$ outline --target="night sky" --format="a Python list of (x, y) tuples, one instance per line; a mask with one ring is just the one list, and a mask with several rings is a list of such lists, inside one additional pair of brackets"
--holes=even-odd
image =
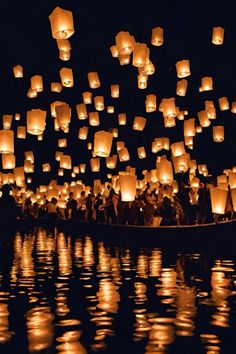
[[(218, 98), (227, 96), (231, 105), (232, 101), (236, 101), (236, 24), (232, 1), (161, 1), (151, 0), (141, 3), (134, 0), (104, 1), (78, 0), (56, 1), (52, 0), (24, 1), (1, 0), (0, 24), (2, 33), (1, 40), (0, 75), (1, 85), (0, 114), (10, 114), (21, 113), (21, 121), (13, 121), (13, 129), (26, 123), (26, 110), (40, 108), (47, 111), (47, 124), (43, 141), (38, 141), (36, 136), (28, 134), (26, 140), (15, 139), (15, 151), (17, 166), (22, 166), (24, 161), (24, 151), (34, 150), (35, 158), (35, 172), (33, 176), (33, 187), (39, 184), (45, 184), (57, 177), (59, 164), (54, 159), (55, 151), (62, 151), (66, 154), (71, 154), (73, 165), (87, 163), (86, 175), (80, 174), (74, 179), (70, 177), (71, 171), (65, 171), (64, 177), (58, 177), (58, 183), (79, 179), (91, 183), (92, 179), (101, 178), (105, 180), (107, 172), (115, 174), (129, 165), (137, 168), (138, 178), (142, 178), (141, 170), (155, 168), (156, 154), (151, 153), (151, 144), (155, 137), (170, 137), (171, 143), (183, 140), (183, 121), (176, 120), (176, 128), (164, 128), (162, 113), (158, 111), (151, 113), (145, 113), (145, 99), (147, 94), (156, 94), (158, 107), (162, 98), (176, 97), (176, 106), (189, 111), (188, 118), (195, 117), (197, 122), (197, 112), (204, 109), (204, 100), (214, 100), (217, 116), (209, 128), (203, 128), (203, 132), (195, 137), (193, 150), (186, 149), (198, 163), (207, 163), (209, 173), (214, 175), (221, 174), (223, 169), (236, 165), (235, 150), (236, 116), (229, 111), (219, 111)], [(121, 31), (129, 31), (137, 41), (146, 43), (150, 49), (150, 57), (156, 68), (156, 73), (149, 78), (147, 90), (137, 89), (137, 69), (131, 65), (120, 66), (118, 59), (112, 58), (109, 47), (115, 44), (115, 35)], [(107, 130), (112, 127), (119, 128), (119, 138), (114, 139), (111, 155), (116, 153), (116, 140), (125, 141), (132, 159), (126, 163), (118, 163), (116, 170), (105, 169), (105, 159), (101, 159), (101, 173), (91, 173), (89, 161), (91, 154), (87, 149), (87, 142), (93, 142), (93, 133), (98, 130)], [(73, 12), (75, 33), (69, 40), (72, 47), (70, 60), (65, 62), (60, 60), (56, 40), (52, 38), (48, 16), (57, 5)], [(107, 114), (106, 110), (100, 113), (100, 127), (90, 127), (87, 120), (78, 121), (75, 105), (82, 102), (83, 91), (92, 91), (94, 95), (105, 95), (105, 105), (115, 105), (115, 114)], [(57, 100), (67, 102), (73, 110), (69, 133), (55, 132), (53, 126), (53, 119), (50, 114), (50, 103)], [(186, 97), (180, 97), (175, 95), (177, 78), (175, 64), (179, 60), (190, 59), (191, 75), (188, 79), (188, 88)], [(51, 82), (60, 81), (59, 70), (63, 67), (73, 68), (74, 88), (64, 88), (60, 94), (49, 91)], [(33, 100), (26, 96), (32, 75), (43, 75), (44, 91)], [(159, 26), (164, 29), (164, 45), (156, 48), (150, 44), (152, 28)], [(225, 28), (225, 38), (222, 47), (211, 44), (212, 29), (215, 25)], [(224, 124), (225, 130), (225, 141), (221, 143), (214, 143), (212, 137), (212, 126)], [(204, 76), (213, 76), (214, 91), (199, 93), (198, 89)], [(146, 117), (148, 122), (143, 132), (132, 131), (133, 120), (135, 115)], [(91, 71), (97, 71), (101, 82), (100, 88), (93, 90), (89, 88), (87, 74)], [(86, 141), (78, 140), (78, 128), (85, 125), (89, 126), (89, 135)], [(12, 67), (19, 64), (24, 67), (24, 79), (14, 79)], [(110, 84), (120, 84), (120, 99), (113, 99), (110, 95)], [(145, 145), (147, 158), (142, 160), (138, 160), (136, 148)], [(118, 113), (127, 113), (127, 126), (118, 126)], [(68, 147), (62, 150), (57, 147), (57, 138), (68, 138)], [(51, 163), (52, 173), (42, 173), (41, 164), (47, 162)], [(88, 111), (95, 111), (93, 106), (87, 106)]]

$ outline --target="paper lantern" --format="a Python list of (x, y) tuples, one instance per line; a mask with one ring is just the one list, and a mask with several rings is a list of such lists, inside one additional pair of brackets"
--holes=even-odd
[(116, 168), (117, 160), (117, 155), (112, 155), (114, 156), (106, 157), (106, 167), (109, 169), (114, 169)]
[(56, 111), (56, 107), (59, 106), (60, 106), (67, 103), (64, 102), (62, 101), (55, 101), (50, 104), (50, 109), (51, 115), (52, 117), (56, 117), (57, 116)]
[(188, 85), (188, 81), (186, 79), (182, 79), (182, 80), (177, 81), (176, 94), (180, 96), (185, 96), (186, 94), (187, 89)]
[(139, 67), (138, 69), (139, 75), (150, 76), (148, 75), (153, 75), (155, 72), (155, 67), (154, 65), (150, 60), (149, 63), (145, 64), (143, 67)]
[(126, 55), (131, 53), (133, 49), (134, 44), (133, 37), (129, 34), (131, 33), (127, 32), (122, 31), (118, 33), (115, 38), (117, 51), (121, 55)]
[(13, 69), (13, 73), (15, 78), (22, 78), (23, 76), (23, 67), (20, 65), (16, 65), (18, 66), (14, 66)]
[(64, 39), (68, 38), (74, 34), (74, 32), (73, 15), (71, 11), (65, 10), (59, 7), (56, 7), (49, 16), (50, 23), (51, 27), (52, 37), (56, 39)]
[(139, 159), (143, 159), (146, 158), (146, 154), (145, 147), (141, 147), (137, 148), (137, 151)]
[(118, 58), (121, 66), (126, 65), (128, 65), (130, 62), (130, 55), (126, 54), (128, 55), (119, 55)]
[(68, 68), (64, 68), (66, 67), (63, 68), (59, 71), (62, 85), (65, 87), (73, 87), (74, 84), (73, 73), (72, 69)]
[(213, 27), (212, 36), (212, 43), (216, 45), (222, 45), (224, 40), (224, 28), (220, 27)]
[(221, 215), (225, 213), (225, 209), (227, 198), (228, 191), (220, 188), (219, 187), (215, 187), (210, 189), (211, 204), (212, 208), (212, 212), (216, 214), (220, 214)]
[(175, 173), (186, 173), (188, 171), (189, 167), (190, 155), (186, 153), (180, 156), (174, 157), (173, 156), (173, 161)]
[(11, 154), (2, 154), (2, 168), (5, 169), (14, 169), (16, 164), (16, 160), (15, 155)]
[(148, 63), (149, 61), (149, 50), (146, 44), (144, 43), (136, 43), (136, 44), (133, 49), (133, 58), (132, 65), (136, 67), (141, 67)]
[(157, 99), (156, 95), (152, 94), (150, 94), (146, 96), (145, 104), (146, 112), (148, 112), (148, 113), (156, 111), (157, 106), (156, 105), (156, 99)]
[(137, 78), (138, 88), (141, 89), (145, 89), (147, 88), (148, 76), (140, 75), (138, 75)]
[(31, 111), (27, 111), (27, 132), (30, 134), (34, 135), (38, 135), (42, 134), (45, 129), (46, 123), (46, 121), (47, 111), (44, 111), (40, 109), (32, 109)]
[(124, 147), (125, 148), (121, 148), (120, 150), (118, 150), (119, 161), (121, 162), (124, 162), (130, 160), (130, 157), (128, 149)]
[(117, 151), (118, 151), (124, 148), (125, 147), (125, 143), (122, 141), (117, 141), (116, 143)]
[(32, 162), (28, 160), (24, 160), (24, 172), (27, 173), (33, 173), (34, 171), (34, 164)]
[(112, 146), (113, 136), (112, 134), (105, 131), (99, 131), (94, 134), (94, 152), (95, 156), (104, 157), (106, 157), (110, 155), (111, 148)]
[(110, 50), (113, 58), (118, 58), (119, 54), (118, 50), (116, 45), (114, 45), (110, 47)]
[(97, 72), (90, 72), (86, 75), (88, 75), (88, 79), (89, 85), (90, 88), (95, 89), (99, 87), (100, 87), (100, 82), (99, 77)]
[(55, 159), (56, 161), (60, 161), (61, 157), (62, 155), (63, 157), (63, 152), (59, 151), (56, 151), (55, 155)]
[(127, 118), (126, 113), (119, 113), (118, 116), (118, 124), (121, 125), (126, 125), (126, 122)]
[(224, 126), (214, 126), (213, 129), (213, 138), (214, 142), (223, 142), (224, 140)]
[(200, 125), (203, 127), (208, 127), (211, 123), (211, 121), (209, 120), (207, 112), (204, 109), (203, 111), (199, 111), (198, 113), (198, 117)]
[(190, 71), (190, 65), (189, 60), (181, 60), (183, 61), (178, 61), (176, 64), (176, 69), (178, 78), (182, 78), (190, 76), (191, 72)]
[(37, 92), (42, 92), (43, 90), (43, 79), (41, 75), (36, 75), (32, 77), (31, 78), (31, 89), (36, 91)]
[(219, 107), (221, 111), (224, 111), (229, 109), (229, 105), (228, 98), (226, 97), (222, 97), (218, 99)]
[(114, 106), (107, 106), (107, 113), (112, 114), (114, 113)]
[(87, 113), (87, 109), (85, 104), (83, 103), (76, 105), (76, 109), (78, 117), (78, 119), (83, 120), (87, 118), (88, 117)]
[(163, 28), (159, 27), (156, 27), (152, 29), (151, 42), (152, 45), (157, 46), (162, 46), (163, 44), (163, 36), (164, 32)]
[(212, 77), (202, 77), (201, 80), (201, 87), (202, 91), (208, 91), (213, 90), (213, 82)]
[(27, 93), (27, 97), (30, 98), (36, 98), (37, 96), (37, 91), (32, 89), (31, 87), (30, 87)]
[(3, 129), (9, 129), (7, 130), (11, 129), (12, 120), (13, 116), (11, 115), (3, 115), (2, 117), (3, 125)]
[(76, 175), (77, 174), (80, 172), (79, 166), (73, 166), (73, 171)]
[(62, 157), (61, 155), (60, 162), (60, 168), (66, 169), (70, 169), (72, 168), (72, 164), (71, 157), (70, 155), (63, 155)]
[(194, 178), (192, 179), (190, 184), (191, 188), (193, 188), (198, 189), (200, 186), (200, 179), (196, 177), (192, 177)]
[(99, 112), (89, 112), (89, 124), (92, 126), (98, 126), (100, 125)]
[(62, 89), (62, 87), (61, 83), (57, 82), (52, 82), (51, 85), (51, 91), (53, 92), (60, 93)]
[(230, 172), (228, 178), (228, 183), (231, 189), (232, 189), (236, 188), (236, 173), (234, 172)]
[(208, 107), (204, 110), (206, 110), (208, 118), (211, 119), (216, 119), (216, 111), (214, 107)]
[(84, 92), (82, 93), (83, 99), (84, 104), (91, 104), (92, 102), (92, 93), (90, 92)]
[(202, 131), (203, 131), (201, 126), (196, 126), (195, 130), (196, 128), (196, 133), (202, 133)]
[(113, 84), (110, 86), (111, 96), (113, 98), (118, 98), (119, 96), (119, 85), (117, 84)]
[(26, 127), (24, 126), (18, 126), (17, 129), (17, 138), (20, 139), (25, 139), (26, 137)]
[(167, 150), (171, 149), (170, 148), (170, 143), (169, 138), (163, 137), (161, 139), (162, 149)]
[(171, 98), (167, 99), (162, 99), (162, 107), (161, 105), (163, 112), (163, 116), (165, 117), (172, 118), (177, 116), (177, 113), (175, 103), (175, 98)]
[(135, 116), (134, 118), (133, 125), (133, 129), (137, 131), (143, 131), (145, 127), (146, 123), (146, 118), (139, 116)]
[(32, 182), (32, 177), (27, 177), (27, 184), (33, 183)]
[(58, 123), (59, 127), (63, 129), (69, 127), (69, 126), (71, 119), (71, 109), (69, 105), (67, 104), (63, 104), (61, 105), (57, 105), (55, 108), (56, 116)]
[(86, 169), (86, 164), (81, 164), (79, 165), (80, 169), (80, 173), (85, 173)]
[(58, 39), (56, 40), (59, 51), (63, 51), (68, 52), (71, 50), (71, 46), (69, 40), (67, 39)]
[(67, 147), (67, 139), (65, 138), (60, 138), (62, 139), (58, 139), (58, 147), (63, 148)]
[(22, 167), (15, 167), (13, 171), (16, 185), (18, 186), (22, 186), (24, 183), (25, 179), (24, 168)]
[(21, 117), (20, 113), (15, 113), (15, 120), (18, 121), (19, 121)]
[(191, 118), (189, 119), (184, 121), (184, 136), (187, 137), (192, 137), (196, 135), (195, 124), (195, 118)]
[(181, 141), (179, 142), (178, 142), (171, 144), (170, 149), (171, 147), (171, 152), (173, 157), (177, 157), (182, 155), (185, 154), (185, 147), (183, 142)]
[(59, 59), (64, 60), (62, 61), (66, 61), (70, 60), (71, 55), (70, 52), (71, 51), (59, 51)]
[(164, 124), (165, 128), (171, 128), (175, 126), (176, 124), (175, 117), (164, 117)]
[(43, 172), (50, 172), (51, 171), (51, 167), (49, 163), (44, 163), (43, 165), (42, 163), (42, 168)]
[(171, 184), (173, 180), (173, 171), (172, 164), (171, 162), (167, 160), (166, 156), (165, 155), (161, 157), (159, 163), (158, 161), (156, 165), (157, 169), (157, 173), (158, 181), (162, 184)]
[(0, 130), (0, 153), (5, 154), (14, 154), (14, 131), (12, 130)]
[(62, 169), (58, 169), (58, 176), (64, 176), (64, 170)]
[(105, 109), (104, 102), (104, 97), (102, 96), (96, 96), (94, 97), (94, 101), (95, 109), (98, 111), (103, 111)]
[(81, 140), (86, 140), (88, 135), (88, 127), (86, 126), (82, 126), (84, 127), (80, 127), (78, 133), (78, 138)]
[(34, 163), (34, 155), (33, 151), (25, 151), (24, 156), (25, 156), (25, 160), (30, 161), (32, 163)]
[(99, 172), (100, 170), (100, 158), (93, 158), (91, 159), (90, 160), (90, 164), (92, 173), (93, 172)]
[(136, 196), (136, 183), (137, 179), (136, 175), (123, 173), (119, 173), (119, 180), (121, 196), (121, 200), (125, 202), (127, 202), (134, 201)]

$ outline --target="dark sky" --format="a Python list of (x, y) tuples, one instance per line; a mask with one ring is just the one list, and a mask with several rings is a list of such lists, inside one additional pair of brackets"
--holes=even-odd
[[(13, 128), (24, 124), (27, 110), (38, 108), (47, 110), (47, 126), (42, 143), (35, 136), (27, 135), (27, 140), (15, 140), (15, 152), (17, 159), (17, 166), (23, 166), (24, 151), (33, 149), (35, 153), (35, 164), (34, 185), (47, 183), (52, 179), (57, 177), (58, 164), (54, 159), (58, 138), (68, 137), (68, 148), (63, 151), (72, 155), (73, 165), (84, 162), (88, 163), (86, 175), (79, 175), (77, 179), (83, 178), (87, 181), (106, 176), (105, 161), (102, 161), (102, 174), (91, 173), (89, 162), (92, 153), (87, 150), (87, 142), (93, 140), (94, 131), (115, 127), (119, 128), (119, 140), (125, 141), (132, 159), (127, 163), (118, 163), (117, 168), (114, 172), (125, 169), (126, 165), (137, 166), (138, 171), (155, 168), (156, 155), (151, 152), (151, 142), (155, 137), (168, 136), (172, 142), (183, 140), (183, 122), (177, 120), (176, 127), (169, 129), (164, 128), (162, 115), (158, 110), (153, 113), (145, 113), (145, 99), (147, 94), (156, 94), (158, 106), (162, 98), (176, 97), (176, 105), (189, 111), (189, 117), (197, 117), (197, 112), (204, 109), (204, 100), (214, 100), (217, 111), (217, 118), (209, 128), (205, 128), (194, 140), (194, 150), (187, 151), (200, 163), (207, 163), (210, 173), (217, 174), (235, 164), (235, 144), (236, 116), (229, 111), (219, 111), (218, 97), (227, 96), (230, 103), (236, 100), (236, 72), (235, 68), (236, 58), (236, 25), (233, 1), (189, 1), (185, 0), (175, 1), (161, 1), (151, 0), (141, 3), (134, 0), (100, 1), (82, 0), (53, 1), (55, 0), (21, 1), (1, 0), (0, 24), (1, 28), (1, 47), (0, 70), (1, 89), (0, 114), (8, 114), (21, 113), (22, 117), (20, 122), (13, 122)], [(130, 65), (121, 67), (117, 59), (112, 58), (109, 48), (114, 44), (116, 34), (121, 30), (130, 32), (138, 42), (146, 42), (150, 49), (150, 57), (156, 68), (156, 72), (149, 80), (148, 89), (138, 90), (136, 79), (137, 69)], [(88, 125), (88, 121), (78, 121), (74, 105), (82, 102), (82, 92), (89, 90), (87, 75), (88, 71), (98, 71), (102, 87), (92, 91), (94, 95), (104, 95), (106, 105), (115, 105), (115, 115), (109, 115), (105, 111), (100, 114), (101, 125), (95, 128)], [(70, 61), (64, 62), (59, 59), (56, 42), (52, 37), (48, 16), (57, 5), (73, 12), (75, 33), (70, 39), (72, 48)], [(66, 101), (72, 107), (72, 118), (69, 134), (53, 131), (53, 119), (50, 115), (50, 103), (56, 100)], [(177, 77), (174, 63), (183, 59), (189, 59), (191, 67), (187, 96), (183, 98), (175, 95)], [(50, 92), (50, 82), (60, 81), (59, 70), (63, 67), (73, 68), (74, 80), (74, 88), (64, 88), (60, 95)], [(30, 84), (30, 77), (37, 74), (44, 76), (44, 92), (38, 94), (38, 99), (28, 99), (26, 94)], [(164, 46), (155, 48), (150, 42), (152, 28), (159, 26), (164, 27)], [(225, 28), (225, 40), (223, 46), (216, 46), (211, 43), (212, 26), (221, 26)], [(225, 125), (225, 142), (218, 144), (212, 141), (212, 125)], [(200, 79), (204, 76), (213, 76), (214, 91), (199, 93)], [(135, 115), (147, 117), (147, 124), (144, 132), (136, 132), (132, 130), (133, 119)], [(89, 126), (89, 136), (86, 142), (77, 139), (79, 126)], [(15, 79), (11, 68), (20, 63), (24, 68), (24, 79)], [(110, 97), (110, 85), (114, 83), (120, 84), (120, 98), (116, 100)], [(127, 127), (119, 126), (117, 117), (120, 112), (127, 112)], [(145, 145), (147, 157), (144, 161), (137, 159), (137, 147)], [(46, 162), (52, 163), (52, 170), (50, 174), (41, 173), (41, 164)], [(58, 183), (70, 178), (70, 172), (65, 172), (65, 179), (59, 178)], [(115, 142), (111, 153), (115, 153)], [(93, 105), (87, 110), (94, 111)]]

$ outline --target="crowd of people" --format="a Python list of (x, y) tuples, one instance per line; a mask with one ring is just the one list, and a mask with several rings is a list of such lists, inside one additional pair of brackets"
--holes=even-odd
[(41, 218), (82, 220), (88, 222), (112, 224), (156, 226), (163, 225), (188, 225), (209, 223), (223, 219), (232, 219), (236, 216), (233, 210), (231, 198), (229, 192), (224, 215), (213, 215), (211, 208), (210, 190), (206, 184), (201, 183), (199, 188), (192, 188), (188, 185), (182, 182), (177, 193), (174, 193), (172, 185), (161, 185), (158, 190), (151, 188), (148, 182), (144, 191), (138, 191), (135, 200), (131, 202), (123, 202), (119, 193), (116, 193), (114, 189), (108, 185), (104, 192), (95, 194), (92, 188), (89, 193), (81, 192), (77, 199), (71, 191), (63, 208), (59, 206), (59, 201), (56, 197), (48, 201), (45, 194), (43, 203), (32, 202), (30, 198), (26, 198), (21, 205), (18, 204), (18, 216), (24, 219), (31, 220)]

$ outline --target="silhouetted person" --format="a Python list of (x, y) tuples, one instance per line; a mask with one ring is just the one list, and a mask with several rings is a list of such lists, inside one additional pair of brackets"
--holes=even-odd
[(74, 200), (74, 196), (73, 192), (70, 192), (69, 194), (69, 198), (66, 206), (67, 218), (68, 219), (76, 219), (77, 215), (77, 203), (75, 199)]
[(16, 203), (14, 197), (10, 195), (11, 188), (8, 184), (6, 184), (1, 187), (2, 195), (0, 199), (0, 230), (1, 233), (0, 238), (11, 235), (15, 228), (17, 216), (17, 208)]

